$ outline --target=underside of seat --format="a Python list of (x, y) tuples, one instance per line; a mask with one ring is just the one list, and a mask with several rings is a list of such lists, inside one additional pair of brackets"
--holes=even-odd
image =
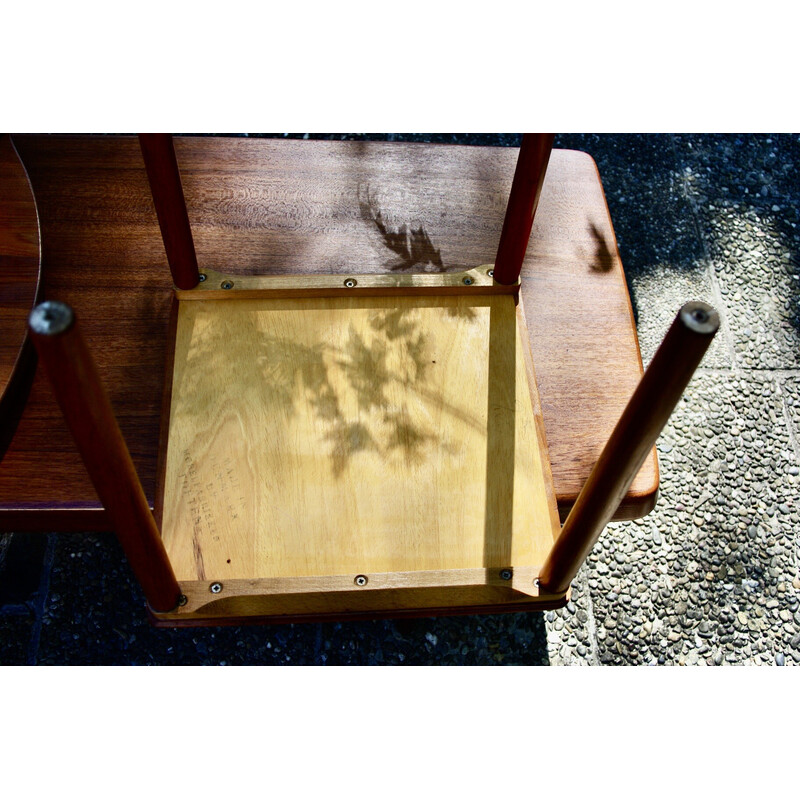
[(164, 545), (188, 603), (166, 618), (178, 621), (226, 616), (373, 611), (431, 606), (466, 607), (491, 603), (552, 604), (566, 599), (540, 596), (535, 579), (558, 534), (559, 523), (527, 330), (514, 290), (492, 282), (491, 265), (465, 273), (387, 278), (368, 276), (245, 280), (207, 274), (197, 289), (179, 294), (160, 520)]

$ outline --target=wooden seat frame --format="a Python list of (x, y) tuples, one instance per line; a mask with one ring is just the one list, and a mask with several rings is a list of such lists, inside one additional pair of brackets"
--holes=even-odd
[[(172, 351), (162, 425), (162, 456), (153, 517), (72, 309), (54, 301), (40, 305), (31, 316), (31, 334), (89, 473), (143, 589), (156, 624), (173, 625), (543, 609), (565, 605), (575, 573), (625, 495), (719, 326), (718, 314), (702, 302), (683, 306), (629, 403), (562, 528), (559, 523), (525, 318), (520, 309), (520, 274), (553, 143), (552, 134), (524, 135), (495, 262), (460, 273), (284, 277), (228, 275), (198, 266), (173, 143), (169, 135), (142, 134), (140, 143), (174, 284)], [(419, 334), (405, 337), (400, 360), (427, 345), (425, 369), (439, 377), (422, 387), (420, 360), (376, 401), (363, 386), (380, 366), (368, 354), (396, 349), (399, 329), (386, 330), (390, 319)], [(348, 458), (320, 452), (319, 440), (345, 432)], [(363, 420), (390, 425), (390, 446), (376, 446)], [(354, 360), (341, 354), (351, 345), (368, 353), (354, 380)], [(418, 421), (436, 416), (435, 438)], [(427, 437), (435, 443), (426, 449), (415, 445)], [(346, 421), (341, 411), (349, 402), (353, 411)]]

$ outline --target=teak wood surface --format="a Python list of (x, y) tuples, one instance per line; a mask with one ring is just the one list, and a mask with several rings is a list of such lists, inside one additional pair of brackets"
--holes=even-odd
[[(462, 271), (493, 263), (516, 161), (517, 149), (417, 144), (186, 138), (174, 140), (200, 267), (227, 275), (366, 274)], [(38, 205), (42, 236), (44, 296), (70, 303), (77, 311), (148, 499), (155, 497), (159, 431), (173, 288), (139, 146), (135, 137), (15, 136), (15, 143), (29, 174)], [(562, 519), (568, 512), (643, 372), (630, 302), (601, 183), (593, 160), (587, 154), (557, 150), (552, 153), (521, 278), (521, 290), (536, 371), (556, 495)], [(109, 524), (43, 375), (37, 372), (22, 418), (0, 466), (0, 528), (7, 530), (109, 530)], [(640, 517), (652, 508), (659, 478), (653, 451), (620, 507), (616, 518)]]
[(165, 249), (175, 286), (184, 289), (190, 289), (197, 285), (199, 278), (197, 259), (176, 156), (172, 136), (168, 134), (139, 134), (139, 141), (151, 189), (151, 193), (161, 229)]
[(35, 366), (35, 355), (27, 334), (27, 319), (39, 296), (41, 271), (39, 229), (35, 199), (24, 168), (17, 154), (9, 135), (0, 135), (0, 458), (12, 435), (23, 406)]
[(113, 528), (150, 606), (162, 612), (172, 610), (179, 604), (181, 593), (163, 543), (162, 537), (140, 483), (92, 356), (81, 333), (81, 325), (69, 307), (56, 301), (39, 304), (31, 315), (30, 332), (38, 354), (40, 366), (45, 372), (95, 488), (111, 520)]
[(367, 583), (362, 586), (355, 585), (353, 575), (248, 580), (234, 579), (218, 584), (218, 594), (211, 591), (209, 582), (181, 582), (181, 588), (188, 602), (172, 612), (152, 614), (153, 622), (167, 626), (214, 624), (240, 624), (244, 622), (281, 622), (335, 620), (361, 615), (369, 618), (410, 615), (444, 615), (461, 612), (476, 613), (500, 613), (506, 611), (529, 611), (563, 607), (569, 599), (569, 593), (553, 594), (541, 592), (535, 583), (539, 571), (536, 567), (516, 568), (507, 580), (495, 569), (458, 569), (371, 574)]

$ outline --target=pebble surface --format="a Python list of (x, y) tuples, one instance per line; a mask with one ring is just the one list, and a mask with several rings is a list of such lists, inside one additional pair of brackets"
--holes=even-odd
[[(721, 313), (722, 329), (658, 442), (661, 485), (657, 508), (645, 519), (609, 525), (578, 575), (566, 608), (542, 613), (354, 623), (170, 631), (151, 629), (142, 611), (142, 597), (113, 536), (50, 535), (47, 547), (29, 555), (25, 565), (33, 577), (27, 589), (0, 597), (0, 664), (311, 664), (730, 665), (790, 666), (800, 664), (800, 234), (800, 137), (791, 135), (580, 135), (558, 135), (555, 146), (587, 151), (598, 163), (624, 263), (645, 364), (649, 361), (680, 304), (692, 299), (707, 301)], [(358, 138), (433, 141), (506, 146), (519, 144), (520, 135), (310, 134), (311, 138)], [(23, 556), (11, 552), (11, 536), (0, 536), (0, 580)]]
[[(800, 524), (799, 513), (800, 433), (800, 339), (797, 211), (800, 188), (795, 178), (800, 159), (800, 139), (795, 136), (730, 136), (646, 136), (656, 160), (648, 169), (625, 169), (614, 151), (594, 154), (605, 186), (636, 313), (643, 359), (647, 364), (678, 306), (689, 299), (706, 300), (720, 311), (723, 327), (658, 442), (661, 485), (657, 507), (646, 519), (609, 525), (581, 571), (578, 589), (587, 592), (596, 644), (597, 664), (686, 665), (759, 664), (780, 666), (800, 663)], [(551, 663), (586, 664), (585, 655), (564, 639), (553, 618), (547, 625)], [(675, 237), (674, 249), (662, 237), (671, 226)], [(569, 144), (580, 150), (582, 137), (574, 137)], [(658, 229), (652, 244), (645, 241), (654, 227)]]

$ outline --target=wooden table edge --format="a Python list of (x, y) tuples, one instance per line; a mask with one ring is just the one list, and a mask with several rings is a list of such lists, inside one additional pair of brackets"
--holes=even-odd
[[(27, 329), (24, 334), (11, 371), (11, 376), (6, 385), (0, 392), (0, 461), (13, 438), (35, 376), (37, 363), (36, 354), (29, 336)], [(27, 206), (28, 216), (27, 226), (31, 229), (36, 228), (35, 243), (36, 255), (30, 257), (36, 259), (36, 282), (31, 309), (41, 301), (43, 292), (42, 249), (41, 228), (37, 204), (28, 172), (15, 146), (13, 137), (7, 135), (1, 138), (7, 139), (11, 153), (16, 160), (14, 167), (18, 168), (19, 177), (24, 178), (29, 194)]]

